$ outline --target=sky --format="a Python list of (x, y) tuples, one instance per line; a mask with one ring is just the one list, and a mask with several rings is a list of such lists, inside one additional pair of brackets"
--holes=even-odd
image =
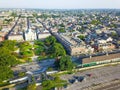
[(116, 9), (120, 9), (120, 0), (0, 0), (0, 8), (33, 8), (48, 9), (87, 9), (91, 8), (89, 9), (100, 8), (105, 8)]

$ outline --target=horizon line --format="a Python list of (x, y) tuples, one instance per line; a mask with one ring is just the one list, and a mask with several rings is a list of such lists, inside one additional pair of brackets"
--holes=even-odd
[(53, 10), (57, 9), (55, 10), (63, 10), (67, 9), (68, 10), (72, 10), (85, 9), (120, 9), (120, 8), (34, 8), (28, 7), (30, 8), (25, 8), (19, 7), (21, 8), (13, 7), (8, 8), (10, 7), (0, 7), (0, 9), (42, 9)]

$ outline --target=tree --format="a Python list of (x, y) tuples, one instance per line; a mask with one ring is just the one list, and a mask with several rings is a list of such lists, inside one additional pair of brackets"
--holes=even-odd
[(36, 18), (43, 18), (45, 19), (51, 16), (47, 14), (41, 14), (41, 15)]
[(100, 24), (102, 23), (98, 20), (93, 20), (92, 19), (91, 24), (96, 25)]
[(56, 42), (56, 38), (54, 36), (50, 36), (46, 38), (45, 41), (45, 45), (49, 46), (55, 43)]
[(27, 90), (36, 90), (36, 84), (34, 82), (33, 84), (29, 84), (27, 88)]
[(40, 55), (39, 57), (39, 61), (40, 60), (48, 58), (54, 58), (55, 57), (56, 58), (57, 57), (66, 55), (66, 51), (65, 51), (63, 46), (59, 43), (55, 42), (57, 41), (55, 37), (54, 36), (51, 36), (47, 37), (44, 41), (40, 41), (40, 40), (35, 41), (35, 46), (34, 44), (35, 49), (34, 50), (36, 55)]
[(16, 16), (17, 18), (17, 13), (13, 12), (12, 11), (11, 16), (15, 18)]
[(2, 26), (0, 26), (0, 32), (2, 30)]
[(26, 76), (25, 75), (25, 73), (23, 72), (21, 72), (17, 75), (20, 77)]
[(37, 13), (33, 13), (33, 17), (37, 17), (38, 16)]
[(57, 77), (54, 78), (54, 80), (55, 84), (54, 84), (56, 88), (58, 88), (62, 87), (67, 84), (67, 81), (59, 79), (61, 78), (57, 76)]
[(62, 23), (63, 24), (59, 24), (60, 27), (64, 27), (66, 26)]
[(111, 35), (114, 39), (115, 38), (119, 36), (118, 35), (116, 32), (112, 32)]
[(36, 55), (40, 55), (41, 54), (45, 51), (45, 47), (44, 42), (40, 41), (41, 40), (37, 40), (33, 43), (35, 43), (34, 48), (35, 46), (35, 50), (34, 50)]
[(61, 44), (57, 43), (55, 43), (52, 48), (51, 52), (52, 52), (54, 57), (63, 56), (67, 55), (66, 54), (66, 52)]
[(2, 48), (0, 48), (0, 66), (10, 66), (10, 67), (15, 65), (19, 63), (18, 62), (15, 57), (16, 56), (11, 55), (10, 51), (4, 47)]
[(85, 38), (85, 36), (81, 35), (79, 35), (78, 38), (81, 38), (79, 39), (84, 40)]
[(0, 43), (0, 47), (4, 47), (10, 50), (10, 51), (14, 51), (15, 49), (16, 41), (12, 40), (6, 40)]
[(13, 55), (11, 55), (11, 53), (7, 48), (3, 47), (1, 48), (0, 49), (0, 82), (3, 82), (1, 81), (6, 80), (12, 77), (13, 77), (13, 72), (10, 68), (13, 66), (14, 66), (19, 63)]
[(36, 45), (39, 45), (44, 46), (44, 42), (39, 40), (37, 40), (33, 43)]
[(9, 19), (4, 19), (3, 24), (10, 24), (10, 22), (14, 19), (11, 18)]
[(35, 48), (35, 54), (38, 55), (40, 55), (43, 51), (44, 53), (44, 47), (42, 46), (37, 46), (39, 47)]
[(42, 90), (51, 90), (55, 88), (59, 88), (62, 87), (67, 84), (67, 81), (59, 79), (61, 78), (59, 77), (55, 77), (54, 80), (44, 80), (42, 83)]
[(65, 33), (66, 32), (64, 28), (60, 28), (58, 32), (61, 33)]
[(66, 55), (68, 56), (60, 56), (62, 57), (58, 60), (56, 60), (55, 64), (58, 69), (62, 71), (65, 70), (72, 70), (74, 67), (74, 65), (70, 57), (71, 56)]
[(115, 24), (110, 24), (109, 27), (112, 28), (117, 28), (117, 25)]
[(12, 77), (13, 77), (13, 72), (9, 67), (5, 66), (0, 66), (0, 83), (5, 80), (7, 80)]
[(21, 42), (23, 43), (19, 43), (20, 53), (21, 56), (24, 57), (29, 57), (33, 56), (32, 45), (28, 42)]
[(42, 85), (43, 89), (41, 90), (50, 90), (54, 88), (54, 84), (53, 81), (49, 80), (46, 80), (42, 82)]

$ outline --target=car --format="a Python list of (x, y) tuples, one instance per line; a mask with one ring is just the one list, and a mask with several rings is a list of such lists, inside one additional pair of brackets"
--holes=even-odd
[(82, 82), (83, 81), (85, 77), (84, 76), (80, 76), (78, 79), (79, 82)]
[(69, 79), (69, 81), (72, 85), (75, 81), (75, 79)]
[(93, 75), (91, 74), (86, 74), (86, 76), (91, 77)]

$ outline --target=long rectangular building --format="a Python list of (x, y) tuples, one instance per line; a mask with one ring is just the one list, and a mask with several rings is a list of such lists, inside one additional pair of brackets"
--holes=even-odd
[(83, 57), (79, 58), (80, 65), (79, 63), (78, 67), (85, 67), (97, 65), (102, 64), (114, 62), (120, 62), (120, 53), (115, 53), (117, 54), (105, 54), (100, 56), (86, 57), (81, 58)]
[(66, 35), (57, 33), (53, 33), (53, 34), (57, 39), (64, 47), (68, 53), (69, 54), (73, 56), (75, 55), (76, 57), (76, 55), (85, 54), (89, 52), (93, 53), (94, 50), (92, 50), (94, 49), (89, 46), (88, 47), (84, 44), (85, 43), (81, 41), (71, 37), (67, 37)]

